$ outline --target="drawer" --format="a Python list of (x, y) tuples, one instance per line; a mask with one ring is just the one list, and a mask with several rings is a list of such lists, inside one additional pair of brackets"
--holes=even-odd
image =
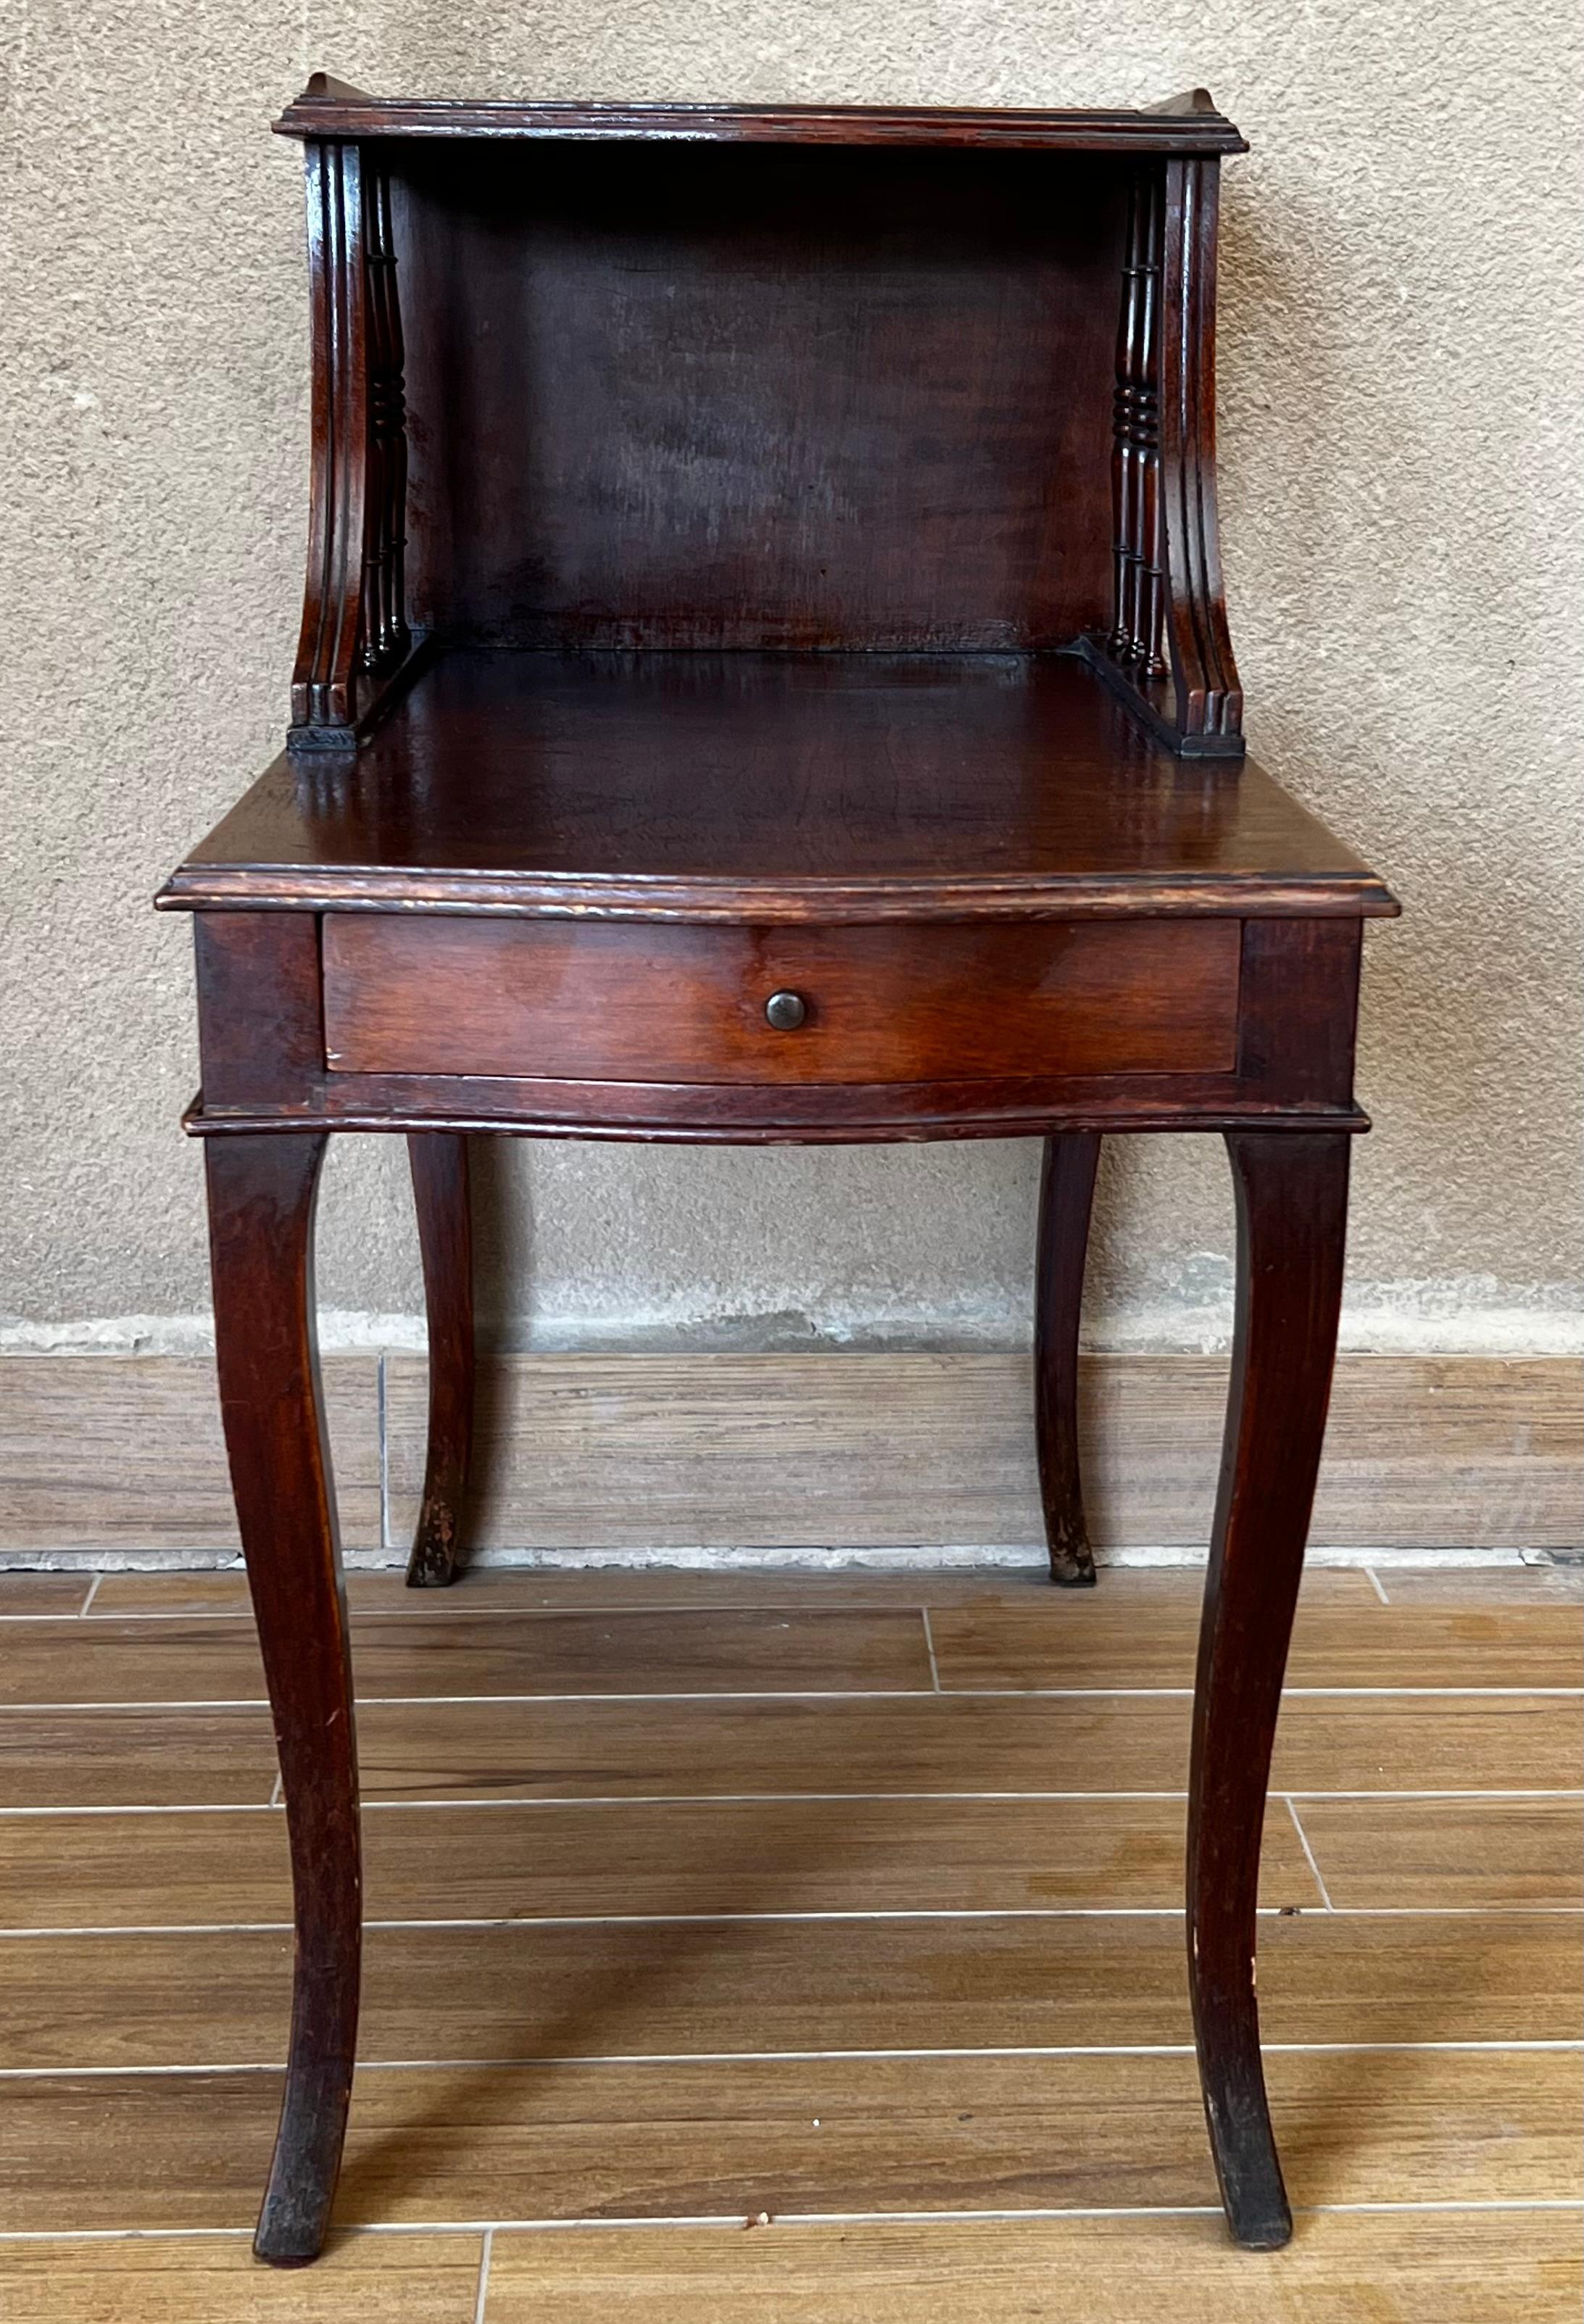
[[(324, 1014), (327, 1064), (333, 1072), (665, 1084), (820, 1084), (1229, 1070), (1234, 1061), (1241, 923), (1216, 919), (766, 927), (345, 914), (323, 920)], [(802, 1022), (779, 1028), (765, 1013), (771, 995), (797, 995)]]

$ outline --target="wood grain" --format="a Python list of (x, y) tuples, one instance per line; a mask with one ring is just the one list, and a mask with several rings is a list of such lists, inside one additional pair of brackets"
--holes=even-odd
[(303, 136), (500, 137), (741, 143), (769, 143), (913, 147), (1045, 149), (1073, 152), (1216, 152), (1246, 151), (1246, 143), (1202, 90), (1145, 108), (1004, 109), (799, 105), (723, 106), (703, 103), (383, 99), (316, 73), (273, 125), (281, 134)]
[[(634, 1608), (774, 1610), (814, 1608), (979, 1605), (998, 1609), (1044, 1608), (1051, 1601), (1048, 1565), (1032, 1548), (1027, 1565), (924, 1568), (898, 1561), (876, 1567), (817, 1571), (762, 1562), (715, 1571), (672, 1564), (614, 1566), (468, 1566), (444, 1594), (426, 1599), (408, 1590), (401, 1571), (355, 1571), (346, 1577), (354, 1619), (367, 1612), (432, 1619), (447, 1611), (467, 1616), (494, 1607), (520, 1612), (629, 1610)], [(110, 1572), (102, 1575), (87, 1618), (246, 1615), (249, 1604), (244, 1574), (226, 1570)], [(1114, 1567), (1106, 1575), (1105, 1603), (1125, 1599), (1148, 1618), (1172, 1622), (1183, 1609), (1195, 1616), (1202, 1597), (1203, 1569), (1186, 1564), (1161, 1569)], [(1381, 1601), (1368, 1574), (1358, 1568), (1314, 1564), (1305, 1573), (1303, 1600), (1371, 1611)], [(1549, 1578), (1557, 1569), (1527, 1566), (1510, 1569), (1515, 1587), (1509, 1602), (1525, 1602), (1522, 1586), (1529, 1576), (1528, 1603), (1548, 1602)]]
[[(489, 2324), (526, 2324), (551, 2309), (559, 2324), (600, 2324), (630, 2315), (649, 2324), (755, 2324), (771, 2300), (777, 2314), (806, 2324), (905, 2324), (924, 2299), (953, 2319), (1016, 2312), (1036, 2318), (1065, 2316), (1064, 2283), (1082, 2277), (1093, 2324), (1128, 2324), (1166, 2298), (1183, 2324), (1354, 2324), (1390, 2278), (1395, 2324), (1486, 2324), (1494, 2311), (1555, 2324), (1576, 2316), (1580, 2279), (1579, 2222), (1570, 2211), (1317, 2213), (1303, 2218), (1294, 2250), (1250, 2267), (1211, 2221), (1183, 2217), (824, 2227), (773, 2223), (746, 2236), (738, 2229), (565, 2231), (552, 2237), (496, 2233), (489, 2280)], [(136, 2314), (140, 2324), (355, 2324), (401, 2316), (420, 2324), (472, 2324), (479, 2238), (460, 2235), (338, 2237), (311, 2277), (287, 2280), (257, 2269), (242, 2243), (197, 2239), (10, 2246), (0, 2254), (0, 2287), (12, 2324), (82, 2324), (108, 2313)]]
[[(1131, 1907), (1177, 1910), (1182, 1900), (1183, 1801), (1093, 1799), (1032, 1802), (901, 1800), (384, 1808), (364, 1816), (365, 1906), (370, 1918), (528, 1918), (539, 1915)], [(8, 1928), (283, 1921), (290, 1917), (281, 1819), (260, 1814), (77, 1816), (0, 1818), (0, 1891)], [(1321, 1899), (1286, 1809), (1272, 1803), (1263, 1857), (1266, 1903), (1314, 1905)], [(1421, 1902), (1457, 1903), (1462, 1894), (1455, 1864)]]
[(243, 912), (220, 917), (198, 917), (192, 925), (198, 1012), (198, 1044), (204, 1102), (224, 1110), (266, 1102), (276, 1089), (311, 1078), (323, 1056), (321, 978), (317, 926), (305, 916)]
[[(869, 1084), (1046, 1074), (1229, 1071), (1234, 1063), (1241, 929), (1235, 920), (1111, 922), (1034, 927), (757, 929), (542, 921), (502, 922), (328, 913), (323, 922), (327, 1060), (333, 1072), (528, 1076), (644, 1083)], [(769, 996), (790, 991), (806, 1012), (795, 1030), (776, 1030), (765, 1019)], [(993, 986), (999, 997), (987, 1019), (981, 995)]]
[(474, 2324), (482, 2238), (461, 2234), (336, 2239), (313, 2272), (284, 2274), (260, 2268), (243, 2238), (0, 2246), (0, 2309), (10, 2324), (104, 2324), (123, 2318), (130, 2324)]
[[(483, 1367), (474, 1541), (483, 1547), (1029, 1544), (1042, 1542), (1028, 1362), (1009, 1353), (509, 1357)], [(1339, 1362), (1311, 1539), (1332, 1546), (1565, 1544), (1577, 1536), (1580, 1472), (1579, 1369), (1574, 1361), (1342, 1356)], [(1203, 1545), (1208, 1537), (1226, 1391), (1227, 1364), (1215, 1357), (1115, 1355), (1090, 1356), (1081, 1367), (1080, 1436), (1091, 1536), (1100, 1546)], [(392, 1539), (405, 1539), (421, 1488), (426, 1397), (422, 1361), (397, 1354), (386, 1362)], [(762, 1427), (768, 1404), (778, 1416), (774, 1433)]]
[(1535, 2324), (1573, 2324), (1580, 2300), (1579, 2221), (1568, 2212), (1313, 2213), (1301, 2217), (1294, 2244), (1280, 2255), (1251, 2255), (1231, 2248), (1220, 2220), (1185, 2217), (822, 2226), (773, 2222), (758, 2229), (568, 2230), (556, 2236), (497, 2234), (493, 2248), (487, 2324), (913, 2324), (923, 2312), (959, 2324), (1132, 2324), (1163, 2314), (1182, 2324), (1487, 2324), (1499, 2316)]
[[(161, 1356), (95, 1356), (73, 1353), (4, 1358), (4, 1418), (0, 1420), (0, 1547), (26, 1550), (155, 1547), (178, 1555), (182, 1548), (234, 1549), (238, 1542), (211, 1360)], [(381, 1467), (377, 1356), (345, 1353), (327, 1357), (322, 1368), (344, 1537), (351, 1547), (373, 1547), (381, 1539)]]
[[(521, 1611), (486, 1594), (469, 1606), (425, 1599), (406, 1611), (354, 1614), (355, 1677), (360, 1697), (930, 1690), (932, 1676), (921, 1613), (911, 1607), (652, 1608)], [(940, 1684), (947, 1691), (1191, 1687), (1198, 1619), (1197, 1588), (1160, 1587), (1156, 1576), (1122, 1572), (1071, 1609), (1064, 1600), (928, 1608)], [(1302, 1608), (1287, 1674), (1290, 1688), (1579, 1688), (1584, 1685), (1584, 1639), (1575, 1610), (1564, 1604), (1475, 1609), (1378, 1606), (1361, 1574), (1352, 1589), (1311, 1597)], [(10, 1629), (0, 1667), (0, 1702), (6, 1704), (262, 1700), (262, 1681), (251, 1620), (222, 1617), (117, 1619), (96, 1613), (80, 1635), (73, 1619), (36, 1618)], [(933, 1594), (928, 1576), (912, 1584), (921, 1600)]]
[[(704, 152), (671, 146), (518, 154), (484, 149), (410, 151), (401, 169), (415, 410), (445, 413), (439, 442), (414, 444), (415, 496), (427, 515), (414, 558), (415, 604), (449, 635), (530, 646), (978, 649), (1067, 643), (1105, 612), (1108, 351), (1120, 256), (1122, 177), (1114, 166), (1008, 154), (953, 163), (927, 154)], [(531, 445), (514, 439), (511, 414), (529, 397), (539, 418)]]
[(1553, 1561), (1483, 1567), (1438, 1566), (1435, 1562), (1391, 1572), (1388, 1593), (1392, 1604), (1431, 1606), (1484, 1612), (1491, 1607), (1553, 1603), (1584, 1607), (1584, 1554), (1566, 1547)]
[[(369, 1930), (358, 2049), (364, 2061), (473, 2061), (1113, 2047), (1120, 2052), (1192, 2042), (1180, 1917), (1096, 1914), (1044, 1919), (757, 1920)], [(1584, 1941), (1576, 1917), (1551, 1914), (1354, 1917), (1315, 1911), (1263, 1920), (1259, 1932), (1262, 2028), (1267, 2043), (1580, 2041)], [(0, 1939), (6, 2065), (32, 2070), (279, 2063), (284, 2056), (291, 1974), (289, 1930)]]
[(491, 2261), (488, 2324), (755, 2324), (767, 2314), (788, 2324), (912, 2324), (925, 2311), (959, 2324), (1128, 2324), (1165, 2314), (1176, 2324), (1490, 2324), (1494, 2317), (1524, 2317), (1527, 2324), (1572, 2324), (1579, 2301), (1579, 2222), (1564, 2212), (1309, 2212), (1290, 2251), (1257, 2257), (1232, 2249), (1219, 2219), (1011, 2219), (828, 2227), (776, 2222), (756, 2228), (677, 2228), (661, 2236), (640, 2228), (568, 2229), (559, 2236), (496, 2236)]
[[(1006, 2206), (1211, 2201), (1186, 2057), (843, 2059), (668, 2065), (652, 2053), (1184, 2039), (1179, 1901), (1183, 1802), (1075, 1800), (862, 1800), (377, 1808), (367, 1816), (370, 1917), (968, 1912), (991, 1919), (748, 1920), (372, 1931), (364, 2055), (473, 2058), (471, 2068), (364, 2073), (341, 2218), (398, 2220)], [(927, 2298), (953, 2318), (1060, 2299), (1081, 2267), (1088, 2315), (1129, 2324), (1142, 2312), (1349, 2324), (1389, 2285), (1395, 2315), (1437, 2324), (1484, 2324), (1502, 2305), (1543, 2319), (1577, 2310), (1578, 2222), (1546, 2212), (1341, 2214), (1301, 2211), (1296, 2243), (1275, 2261), (1234, 2255), (1209, 2218), (720, 2231), (718, 2267), (693, 2231), (496, 2238), (489, 2313), (734, 2320), (764, 2305), (811, 2324), (878, 2324)], [(179, 1932), (0, 1941), (7, 2062), (69, 2070), (8, 2085), (6, 2227), (247, 2225), (268, 2148), (277, 2077), (126, 2075), (127, 2064), (279, 2058), (289, 1982), (285, 1932)], [(1579, 1803), (1513, 1797), (1300, 1799), (1304, 1831), (1341, 1914), (1327, 1914), (1281, 1803), (1269, 1817), (1264, 1903), (1309, 1908), (1259, 1923), (1266, 2037), (1339, 2043), (1577, 2039), (1579, 1916), (1488, 1909), (1579, 1900)], [(852, 1592), (854, 1624), (892, 1629), (927, 1591), (937, 1639), (1001, 1656), (1063, 1613), (1074, 1658), (1099, 1672), (1165, 1666), (1189, 1637), (1201, 1585), (1193, 1574), (1108, 1573), (1092, 1599), (1053, 1600), (1036, 1574), (716, 1577), (483, 1572), (406, 1617), (397, 1576), (355, 1577), (368, 1652), (521, 1669), (514, 1635), (563, 1634), (573, 1674), (643, 1679), (656, 1631), (699, 1625), (723, 1649), (722, 1613), (826, 1628)], [(880, 1723), (916, 1708), (904, 1752), (955, 1787), (1045, 1754), (1066, 1783), (1127, 1783), (1181, 1753), (1159, 1698), (1112, 1696), (1080, 1728), (1067, 1702), (1001, 1700), (981, 1729), (972, 1697), (849, 1705), (787, 1748), (784, 1699), (723, 1740), (723, 1702), (431, 1705), (363, 1715), (382, 1721), (380, 1783), (408, 1778), (437, 1717), (486, 1794), (518, 1777), (642, 1789), (716, 1760), (730, 1780), (894, 1781)], [(1268, 2057), (1278, 2126), (1296, 2201), (1517, 2202), (1570, 2195), (1578, 2061), (1541, 2052), (1344, 2048)], [(260, 2272), (236, 2244), (0, 2246), (0, 2305), (21, 2324), (69, 2324), (115, 2311), (164, 2324), (395, 2315), (467, 2324), (476, 2281), (477, 2238), (340, 2236), (308, 2278)], [(281, 1816), (228, 1812), (0, 1817), (0, 1877), (11, 1927), (288, 1918)], [(1499, 1695), (1402, 1697), (1289, 1701), (1282, 1737), (1322, 1789), (1386, 1781), (1509, 1784), (1561, 1766), (1571, 1706)], [(147, 1709), (0, 1720), (17, 1803), (113, 1795), (117, 1782), (263, 1800), (274, 1770), (266, 1716)], [(1572, 1617), (1539, 1574), (1507, 1577), (1515, 1605), (1435, 1583), (1384, 1608), (1361, 1573), (1312, 1572), (1298, 1634), (1322, 1683), (1366, 1684), (1467, 1650), (1531, 1667)], [(113, 1661), (232, 1652), (239, 1574), (107, 1577), (89, 1617), (6, 1624), (49, 1681), (103, 1646)], [(649, 2056), (645, 2065), (492, 2071), (484, 2058), (564, 2050)], [(1015, 1918), (1027, 1906), (1088, 1907), (1081, 1918)]]
[[(1188, 1702), (1182, 1697), (884, 1697), (836, 1702), (768, 1696), (743, 1702), (535, 1701), (369, 1704), (359, 1714), (359, 1745), (364, 1798), (380, 1800), (929, 1793), (1180, 1791), (1185, 1782)], [(1459, 1790), (1577, 1789), (1580, 1732), (1578, 1705), (1553, 1698), (1465, 1696), (1295, 1698), (1287, 1704), (1276, 1740), (1275, 1789), (1298, 1792)], [(90, 1710), (3, 1713), (0, 1807), (230, 1804), (268, 1797), (275, 1769), (267, 1713), (248, 1706), (226, 1711)]]
[[(1027, 1544), (1032, 1565), (1041, 1540), (1027, 1360), (1013, 1354), (515, 1356), (482, 1366), (477, 1545), (493, 1547)], [(1579, 1533), (1579, 1367), (1574, 1360), (1340, 1357), (1312, 1539), (1332, 1546), (1570, 1545)], [(10, 1489), (0, 1516), (0, 1548), (215, 1549), (235, 1542), (207, 1360), (7, 1357), (0, 1469)], [(1208, 1532), (1227, 1369), (1215, 1358), (1116, 1354), (1087, 1357), (1082, 1367), (1081, 1439), (1090, 1530), (1101, 1547), (1204, 1544)], [(327, 1359), (333, 1453), (347, 1545), (369, 1548), (379, 1542), (376, 1357)], [(405, 1547), (421, 1496), (427, 1411), (426, 1369), (419, 1357), (387, 1357), (391, 1547)], [(1540, 1583), (1446, 1574), (1450, 1591), (1539, 1591)], [(137, 1578), (109, 1576), (93, 1609), (109, 1615)], [(247, 1603), (240, 1575), (183, 1584)], [(1584, 1582), (1555, 1568), (1546, 1588), (1575, 1600)], [(1387, 1584), (1404, 1601), (1432, 1583), (1404, 1574)], [(190, 1484), (174, 1501), (167, 1488), (172, 1463)], [(767, 1399), (778, 1414), (772, 1441), (761, 1426)]]
[[(1381, 1607), (1374, 1620), (1335, 1602), (1302, 1604), (1285, 1674), (1288, 1687), (1584, 1688), (1584, 1629), (1575, 1610), (1564, 1605), (1450, 1609), (1408, 1604)], [(1124, 1590), (1104, 1604), (1019, 1609), (931, 1608), (931, 1625), (941, 1683), (946, 1689), (1191, 1683), (1196, 1626), (1186, 1606), (1149, 1620), (1137, 1595)]]
[[(1091, 1797), (1067, 1800), (844, 1800), (383, 1808), (365, 1818), (366, 1907), (373, 1919), (844, 1911), (1147, 1908), (1174, 1911), (1180, 1905), (1183, 1801)], [(80, 1816), (0, 1818), (0, 1874), (5, 1927), (30, 1928), (283, 1921), (290, 1916), (281, 1820), (255, 1812)], [(1498, 1798), (1303, 1800), (1299, 1812), (1333, 1903), (1345, 1909), (1579, 1907), (1584, 1822), (1579, 1799)], [(1268, 1813), (1262, 1860), (1265, 1904), (1313, 1904), (1320, 1898), (1284, 1804)]]
[(262, 1707), (182, 1712), (145, 1708), (0, 1713), (0, 1808), (15, 1809), (266, 1803), (275, 1782), (277, 1765), (269, 1712)]
[(1341, 1908), (1391, 1908), (1449, 1904), (1489, 1909), (1513, 1905), (1578, 1907), (1584, 1900), (1584, 1801), (1568, 1799), (1425, 1800), (1386, 1803), (1312, 1799), (1302, 1803), (1302, 1821), (1332, 1903)]
[[(359, 1723), (365, 1796), (391, 1799), (764, 1794), (1181, 1791), (1186, 1779), (1189, 1706), (1185, 1698), (979, 1698), (944, 1696), (824, 1703), (768, 1698), (751, 1702), (441, 1704), (365, 1708)], [(1495, 1716), (1487, 1697), (1362, 1697), (1290, 1700), (1278, 1729), (1273, 1781), (1277, 1790), (1329, 1791), (1577, 1788), (1581, 1738), (1579, 1706), (1554, 1699), (1504, 1697)]]
[(0, 1617), (67, 1617), (80, 1614), (97, 1576), (84, 1572), (0, 1572)]
[(701, 151), (668, 140), (663, 147), (572, 145), (525, 154), (471, 142), (393, 154), (411, 409), (413, 618), (451, 641), (520, 647), (951, 651), (1063, 646), (1105, 616), (1109, 572), (1110, 355), (1121, 256), (1123, 175), (1114, 163), (1013, 153), (953, 159), (926, 152)]
[[(371, 1613), (434, 1618), (447, 1612), (471, 1616), (493, 1607), (518, 1612), (686, 1608), (765, 1610), (826, 1606), (921, 1607), (928, 1591), (946, 1600), (989, 1591), (993, 1602), (1030, 1602), (1048, 1590), (1048, 1571), (1031, 1553), (1027, 1565), (1017, 1568), (984, 1567), (928, 1572), (911, 1563), (820, 1572), (761, 1563), (722, 1570), (662, 1565), (463, 1566), (453, 1587), (433, 1596), (414, 1594), (394, 1561), (389, 1570), (355, 1570), (345, 1578), (353, 1617)], [(244, 1575), (234, 1570), (166, 1570), (103, 1574), (88, 1618), (244, 1616), (249, 1605)], [(1349, 1570), (1315, 1568), (1311, 1580), (1350, 1584), (1378, 1603), (1366, 1576)], [(1202, 1579), (1189, 1569), (1147, 1576), (1148, 1580), (1177, 1582), (1196, 1599)]]
[[(699, 1609), (662, 1612), (364, 1615), (354, 1632), (354, 1679), (360, 1697), (908, 1690), (929, 1690), (931, 1675), (923, 1620), (914, 1609), (754, 1611)], [(7, 1637), (0, 1667), (0, 1703), (147, 1703), (265, 1700), (253, 1624), (212, 1617), (188, 1623), (148, 1620), (19, 1624)]]
[[(1173, 753), (1147, 741), (1094, 671), (1070, 657), (992, 653), (447, 652), (427, 672), (363, 749), (358, 785), (300, 785), (283, 754), (175, 872), (158, 899), (162, 908), (483, 908), (757, 925), (1175, 916), (1391, 917), (1399, 908), (1377, 876), (1252, 761), (1230, 761), (1188, 785)], [(1096, 532), (1102, 601), (1110, 549)]]
[[(1214, 2190), (1192, 2058), (1108, 2054), (1091, 2058), (849, 2060), (369, 2071), (359, 2078), (336, 2216), (339, 2224), (686, 2216), (1214, 2203)], [(1483, 2051), (1274, 2052), (1270, 2076), (1274, 2109), (1296, 2203), (1571, 2200), (1576, 2190), (1577, 2057)], [(0, 2229), (235, 2226), (250, 2223), (274, 2126), (280, 2080), (272, 2074), (19, 2079), (0, 2120)]]

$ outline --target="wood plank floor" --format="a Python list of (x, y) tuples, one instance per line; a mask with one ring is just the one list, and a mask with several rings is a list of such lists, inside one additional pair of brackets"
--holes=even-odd
[(1196, 1578), (1111, 1570), (1092, 1595), (1055, 1594), (1027, 1575), (482, 1574), (439, 1600), (372, 1574), (353, 1581), (371, 1920), (360, 2074), (332, 2249), (306, 2274), (259, 2270), (246, 2243), (273, 2129), (290, 1985), (290, 1899), (270, 1729), (238, 1575), (0, 1576), (0, 2313), (9, 2324), (900, 2324), (927, 2301), (947, 2324), (1030, 2318), (1076, 2324), (1349, 2324), (1576, 2318), (1580, 2292), (1579, 2085), (1584, 1590), (1556, 1566), (1481, 1591), (1469, 1576), (1312, 1574), (1294, 1645), (1263, 1868), (1260, 1980), (1272, 2095), (1299, 2223), (1286, 2253), (1237, 2254), (1218, 2220), (1190, 2050), (1179, 1905)]

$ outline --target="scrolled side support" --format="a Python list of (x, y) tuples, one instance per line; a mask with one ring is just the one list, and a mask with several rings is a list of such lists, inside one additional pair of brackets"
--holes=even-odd
[(1173, 159), (1165, 167), (1161, 355), (1161, 489), (1166, 587), (1166, 634), (1174, 721), (1185, 745), (1241, 749), (1243, 700), (1228, 624), (1220, 561), (1217, 503), (1214, 365), (1219, 161)]
[(312, 359), (312, 432), (311, 513), (303, 616), (291, 691), (293, 729), (352, 729), (353, 682), (359, 640), (368, 470), (367, 314), (360, 149), (354, 143), (315, 140), (305, 147)]
[(1088, 659), (1149, 729), (1183, 756), (1242, 755), (1242, 698), (1225, 609), (1217, 515), (1214, 345), (1219, 167), (1217, 160), (1162, 158), (1139, 164), (1130, 188), (1120, 286), (1113, 438), (1114, 586), (1111, 626), (1082, 642)]
[(291, 749), (352, 749), (413, 664), (413, 641), (406, 617), (404, 572), (407, 466), (404, 354), (389, 177), (382, 162), (354, 142), (311, 138), (305, 146), (312, 355), (311, 512), (303, 614), (291, 689)]

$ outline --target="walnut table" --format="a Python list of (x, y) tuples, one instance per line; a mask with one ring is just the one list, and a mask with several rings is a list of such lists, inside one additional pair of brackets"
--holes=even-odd
[(256, 2248), (285, 2264), (319, 2250), (335, 2188), (354, 2064), (360, 1931), (358, 1807), (348, 1638), (313, 1342), (310, 1223), (327, 1138), (353, 1130), (407, 1136), (417, 1193), (432, 1355), (428, 1471), (410, 1581), (443, 1586), (455, 1576), (474, 1385), (468, 1140), (485, 1134), (757, 1144), (1036, 1136), (1045, 1140), (1036, 1296), (1039, 1461), (1054, 1578), (1092, 1582), (1074, 1443), (1074, 1373), (1090, 1197), (1103, 1133), (1224, 1132), (1238, 1197), (1239, 1290), (1229, 1410), (1203, 1618), (1190, 1775), (1188, 1964), (1210, 2136), (1232, 2233), (1262, 2248), (1291, 2232), (1261, 2072), (1253, 1967), (1258, 1846), (1272, 1738), (1326, 1412), (1342, 1270), (1361, 921), (1396, 909), (1382, 882), (1247, 757), (1216, 542), (1212, 355), (1219, 161), (1243, 143), (1201, 91), (1150, 112), (972, 113), (377, 101), (318, 76), (277, 126), (306, 145), (311, 272), (313, 463), (309, 578), (286, 752), (175, 874), (159, 901), (196, 914), (203, 1088), (187, 1123), (207, 1144), (219, 1374), (232, 1474), (280, 1747), (296, 1892), (296, 1982), (284, 2110)]

